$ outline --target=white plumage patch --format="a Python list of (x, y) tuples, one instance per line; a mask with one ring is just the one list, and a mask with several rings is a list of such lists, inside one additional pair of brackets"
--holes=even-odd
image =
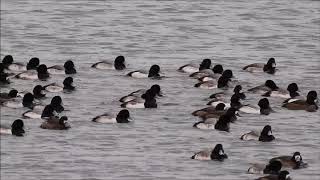
[(226, 103), (222, 101), (214, 101), (216, 102), (211, 102), (210, 105), (214, 107), (216, 107), (219, 103), (223, 103), (225, 105), (225, 109), (227, 109), (231, 107), (230, 103)]
[(112, 63), (104, 62), (99, 62), (101, 63), (97, 63), (95, 66), (95, 68), (104, 70), (111, 69), (115, 69), (114, 65)]
[(5, 106), (11, 108), (22, 108), (23, 106), (22, 102), (16, 101), (7, 101), (2, 104)]
[(65, 70), (63, 69), (62, 69), (48, 68), (47, 72), (48, 70), (48, 73), (57, 75), (58, 74), (65, 74)]
[(12, 135), (11, 129), (4, 128), (0, 128), (0, 134), (3, 134)]
[(145, 108), (144, 103), (130, 103), (130, 102), (126, 104), (126, 108), (133, 108), (140, 109)]
[(241, 139), (246, 141), (253, 140), (258, 140), (259, 138), (259, 136), (254, 132), (251, 132), (247, 133), (241, 136)]
[(35, 113), (37, 112), (29, 111), (25, 113), (24, 112), (23, 116), (26, 117), (33, 119), (41, 119), (41, 114)]
[(148, 78), (148, 74), (137, 71), (138, 72), (133, 72), (131, 75), (132, 77), (137, 78)]
[(193, 73), (198, 72), (199, 68), (194, 67), (190, 65), (188, 65), (186, 66), (181, 69), (183, 72), (190, 73), (190, 74)]
[(277, 91), (272, 91), (270, 95), (272, 97), (288, 98), (290, 98), (290, 94), (288, 93), (281, 92)]
[(196, 125), (196, 128), (201, 129), (214, 129), (214, 124), (209, 123), (211, 124), (207, 123), (200, 123)]
[(18, 78), (26, 80), (37, 80), (38, 78), (37, 72), (33, 71), (28, 71), (23, 73), (22, 73), (18, 75)]
[(47, 90), (49, 92), (55, 93), (63, 91), (63, 87), (56, 85), (50, 85), (46, 87), (45, 90)]
[(248, 106), (244, 106), (240, 108), (239, 111), (250, 114), (260, 114), (260, 109), (254, 107)]
[(26, 69), (27, 71), (26, 66), (17, 64), (12, 64), (8, 66), (8, 69), (12, 71), (26, 71)]
[(96, 118), (95, 121), (95, 122), (104, 123), (117, 123), (116, 118), (108, 116), (100, 116)]

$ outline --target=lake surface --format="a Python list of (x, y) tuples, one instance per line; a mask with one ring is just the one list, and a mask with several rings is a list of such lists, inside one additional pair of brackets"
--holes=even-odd
[[(191, 115), (192, 111), (205, 107), (207, 96), (221, 90), (203, 90), (192, 87), (198, 80), (189, 78), (187, 74), (176, 72), (177, 68), (190, 62), (198, 64), (205, 58), (212, 58), (214, 64), (222, 64), (225, 69), (232, 69), (236, 78), (242, 85), (244, 90), (262, 84), (268, 79), (272, 79), (281, 87), (286, 88), (289, 83), (296, 82), (300, 88), (301, 94), (306, 95), (309, 90), (317, 90), (319, 95), (320, 83), (320, 1), (304, 0), (262, 0), (257, 2), (240, 0), (234, 1), (210, 0), (150, 1), (138, 0), (126, 1), (42, 0), (1, 0), (1, 58), (10, 53), (16, 62), (26, 62), (32, 57), (38, 57), (41, 62), (49, 65), (62, 64), (69, 59), (74, 60), (78, 73), (73, 76), (78, 90), (70, 94), (59, 93), (62, 97), (72, 128), (67, 131), (44, 130), (39, 128), (42, 120), (36, 119), (25, 119), (25, 137), (1, 136), (1, 180), (36, 179), (204, 179), (231, 180), (254, 179), (261, 176), (245, 173), (252, 163), (265, 163), (270, 158), (281, 155), (290, 155), (296, 151), (300, 151), (305, 162), (309, 163), (310, 167), (298, 170), (290, 170), (291, 177), (296, 180), (320, 180), (320, 112), (292, 111), (281, 108), (282, 98), (269, 98), (271, 105), (277, 112), (267, 116), (243, 114), (231, 127), (230, 133), (196, 129), (191, 126), (199, 119)], [(120, 107), (119, 98), (137, 89), (147, 88), (156, 83), (162, 87), (165, 97), (158, 99), (158, 109), (132, 109), (130, 112), (135, 121), (129, 124), (99, 124), (91, 122), (92, 118), (105, 112), (118, 113)], [(194, 153), (207, 148), (212, 148), (218, 143), (222, 143), (229, 158), (223, 162), (190, 160)], [(265, 124), (271, 124), (276, 141), (269, 143), (239, 141), (241, 134), (253, 130), (261, 130)], [(258, 62), (265, 63), (269, 57), (275, 57), (279, 71), (274, 76), (264, 73), (250, 74), (240, 69), (247, 64)], [(13, 88), (23, 91), (31, 91), (36, 84), (62, 83), (65, 75), (55, 75), (46, 82), (12, 79), (10, 86), (1, 87), (1, 93)], [(126, 78), (125, 73), (139, 69), (147, 69), (154, 64), (160, 64), (162, 73), (168, 78), (160, 80)], [(105, 71), (89, 68), (92, 64), (101, 60), (112, 60), (119, 55), (125, 56), (128, 69), (121, 71)], [(9, 125), (28, 109), (12, 109), (1, 107), (1, 124)], [(255, 94), (247, 94), (248, 98), (247, 103), (256, 104), (261, 97)], [(49, 94), (44, 103), (49, 103), (54, 93)]]

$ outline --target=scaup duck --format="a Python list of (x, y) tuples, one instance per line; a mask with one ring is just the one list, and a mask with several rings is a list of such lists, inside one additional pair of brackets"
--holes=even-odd
[(211, 69), (207, 69), (201, 70), (197, 72), (191, 74), (190, 77), (196, 78), (200, 81), (204, 82), (205, 81), (213, 80), (218, 78), (222, 75), (223, 71), (223, 69), (222, 65), (218, 64), (216, 65)]
[(225, 105), (224, 103), (220, 103), (215, 106), (216, 107), (211, 106), (198, 110), (197, 110), (193, 112), (192, 113), (193, 116), (198, 116), (202, 118), (203, 118), (209, 114), (220, 114), (219, 116), (226, 112), (225, 109)]
[(72, 60), (67, 60), (64, 64), (64, 66), (57, 65), (49, 67), (48, 68), (48, 72), (51, 74), (76, 74), (77, 72), (75, 68), (75, 66)]
[(196, 87), (204, 89), (208, 89), (223, 88), (230, 86), (229, 82), (231, 82), (231, 78), (233, 77), (233, 74), (231, 70), (225, 70), (221, 76), (218, 80), (213, 80), (204, 82), (200, 82), (194, 85), (194, 87)]
[(51, 117), (40, 125), (40, 128), (44, 129), (57, 130), (66, 130), (72, 127), (70, 125), (68, 122), (65, 122), (69, 119), (65, 116), (63, 116), (59, 119), (55, 117)]
[[(135, 91), (126, 96), (122, 97), (119, 101), (124, 103), (125, 102), (126, 102), (140, 98), (142, 98), (141, 96), (148, 90), (142, 89)], [(150, 90), (154, 92), (155, 93), (157, 97), (159, 97), (163, 96), (163, 94), (161, 90), (161, 87), (157, 84), (155, 84), (151, 86)]]
[(297, 91), (299, 90), (297, 84), (295, 83), (291, 83), (291, 85), (290, 83), (285, 91), (285, 89), (277, 88), (279, 89), (269, 91), (262, 95), (263, 96), (269, 97), (273, 97), (288, 98), (286, 99), (290, 98), (294, 98), (300, 95), (299, 94)]
[(285, 168), (289, 168), (296, 169), (304, 168), (308, 167), (308, 164), (303, 162), (302, 157), (300, 153), (301, 152), (295, 152), (294, 151), (293, 156), (281, 156), (272, 158), (269, 162), (275, 161), (279, 161), (281, 162), (283, 167)]
[(14, 99), (3, 102), (2, 103), (3, 106), (11, 108), (18, 108), (27, 107), (31, 109), (33, 109), (34, 105), (33, 100), (34, 102), (34, 96), (30, 93), (26, 93), (28, 94), (25, 94), (22, 100), (22, 102)]
[(3, 58), (2, 63), (3, 63), (5, 68), (12, 71), (23, 71), (27, 70), (25, 65), (21, 63), (17, 63), (17, 62), (15, 63), (12, 56), (11, 55), (7, 55)]
[(39, 58), (35, 57), (34, 57), (30, 59), (26, 66), (26, 69), (29, 70), (36, 70), (40, 63), (40, 62)]
[(149, 73), (144, 72), (139, 70), (135, 71), (133, 71), (127, 74), (127, 76), (133, 77), (136, 78), (159, 78), (161, 77), (159, 73), (160, 71), (160, 66), (158, 65), (152, 65), (149, 70)]
[(276, 160), (271, 162), (265, 166), (263, 167), (259, 167), (261, 166), (255, 165), (253, 166), (248, 169), (248, 173), (253, 174), (271, 174), (278, 175), (282, 167), (282, 163), (281, 162)]
[(107, 113), (97, 116), (91, 120), (94, 122), (103, 123), (127, 123), (131, 122), (130, 114), (128, 110), (127, 109), (123, 109), (118, 113), (116, 117), (113, 116)]
[(13, 89), (8, 92), (10, 93), (0, 93), (0, 102), (4, 102), (8, 100), (16, 98), (18, 94), (18, 91), (15, 89)]
[(220, 116), (219, 119), (216, 123), (214, 127), (217, 130), (221, 131), (225, 131), (229, 132), (230, 128), (230, 122), (234, 121), (234, 118), (236, 113), (236, 109), (232, 107), (228, 109), (226, 113)]
[(52, 83), (44, 86), (44, 89), (49, 92), (55, 93), (65, 91), (63, 90), (70, 91), (75, 90), (75, 87), (73, 85), (73, 78), (71, 77), (66, 77), (63, 82), (63, 86), (60, 85), (56, 83)]
[(248, 90), (249, 92), (260, 93), (262, 94), (267, 92), (270, 91), (275, 91), (280, 88), (275, 84), (276, 83), (272, 80), (267, 80), (263, 85), (257, 86)]
[(317, 92), (315, 91), (309, 91), (307, 95), (307, 100), (299, 100), (299, 99), (287, 102), (282, 105), (282, 107), (284, 107), (290, 110), (305, 110), (309, 112), (313, 112), (317, 111), (318, 107), (317, 102)]
[(145, 100), (139, 100), (135, 99), (121, 104), (121, 107), (126, 108), (157, 108), (157, 105), (155, 97), (156, 94), (152, 91), (150, 89), (141, 97)]
[(213, 150), (212, 151), (208, 150), (201, 151), (194, 154), (191, 158), (191, 159), (202, 160), (212, 160), (223, 161), (223, 160), (228, 158), (227, 154), (225, 154), (222, 144), (217, 144)]
[(0, 134), (9, 134), (17, 136), (23, 136), (25, 132), (23, 128), (24, 128), (24, 122), (20, 119), (18, 119), (14, 121), (11, 126), (11, 129), (3, 128), (1, 126), (0, 130)]
[(40, 85), (36, 85), (33, 90), (33, 92), (34, 98), (39, 99), (41, 99), (45, 97), (46, 95), (44, 92), (44, 87)]
[(112, 63), (105, 61), (98, 62), (92, 65), (91, 67), (98, 69), (104, 69), (102, 70), (109, 69), (122, 70), (126, 68), (125, 61), (125, 60), (124, 56), (117, 56), (114, 61), (114, 63)]
[(261, 132), (259, 136), (256, 132), (252, 131), (241, 136), (240, 139), (243, 140), (247, 141), (250, 140), (255, 140), (265, 142), (269, 142), (274, 140), (275, 138), (272, 134), (271, 126), (270, 125), (266, 125)]
[(274, 74), (276, 70), (276, 65), (275, 60), (274, 58), (270, 58), (267, 63), (267, 64), (260, 63), (256, 63), (248, 65), (243, 68), (243, 70), (250, 72), (265, 72), (270, 74)]
[(47, 70), (47, 66), (45, 64), (41, 64), (41, 66), (40, 64), (38, 68), (37, 66), (37, 73), (36, 73), (32, 71), (28, 71), (17, 74), (15, 77), (20, 79), (27, 80), (38, 80), (36, 79), (43, 80), (47, 80), (45, 79), (49, 78), (49, 74)]
[(187, 73), (194, 73), (198, 71), (204, 70), (205, 69), (209, 69), (211, 65), (211, 59), (203, 59), (203, 60), (200, 65), (199, 68), (197, 68), (191, 64), (188, 64), (180, 67), (178, 70), (179, 71)]

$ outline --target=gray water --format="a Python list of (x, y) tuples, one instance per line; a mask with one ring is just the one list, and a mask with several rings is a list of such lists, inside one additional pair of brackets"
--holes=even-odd
[[(296, 180), (320, 179), (320, 130), (319, 112), (291, 111), (281, 108), (282, 98), (269, 98), (271, 105), (277, 112), (267, 116), (244, 114), (236, 123), (232, 124), (230, 133), (192, 128), (193, 123), (199, 120), (190, 114), (194, 110), (205, 107), (207, 96), (220, 90), (203, 90), (192, 87), (197, 81), (182, 73), (175, 71), (178, 67), (191, 62), (198, 63), (205, 58), (212, 58), (214, 63), (222, 64), (225, 69), (232, 69), (236, 77), (245, 89), (261, 84), (268, 79), (272, 79), (281, 87), (285, 87), (292, 82), (296, 82), (304, 96), (310, 90), (316, 90), (319, 94), (320, 84), (319, 78), (320, 72), (320, 2), (309, 0), (290, 0), (233, 1), (211, 0), (193, 1), (189, 0), (173, 1), (148, 1), (138, 0), (126, 1), (42, 0), (1, 0), (1, 58), (10, 53), (17, 62), (26, 62), (32, 57), (39, 57), (41, 62), (49, 65), (62, 64), (69, 59), (74, 60), (78, 73), (74, 77), (77, 90), (71, 94), (57, 94), (62, 96), (67, 115), (72, 127), (69, 131), (44, 130), (39, 128), (42, 120), (33, 119), (25, 119), (26, 137), (1, 136), (1, 179), (7, 180), (34, 179), (212, 179), (223, 180), (254, 179), (260, 176), (245, 173), (251, 163), (266, 163), (268, 159), (281, 155), (290, 155), (296, 151), (300, 151), (304, 161), (310, 165), (307, 169), (290, 170), (291, 177)], [(120, 109), (119, 98), (132, 91), (142, 88), (147, 88), (156, 83), (160, 85), (166, 96), (158, 100), (158, 109), (133, 109), (129, 111), (136, 122), (128, 124), (98, 124), (91, 122), (91, 118), (106, 112), (117, 113)], [(190, 160), (193, 153), (208, 148), (212, 148), (218, 143), (222, 143), (230, 159), (223, 162)], [(253, 130), (259, 130), (266, 124), (271, 124), (276, 141), (269, 143), (239, 141), (241, 134)], [(252, 74), (241, 71), (241, 67), (254, 62), (265, 62), (270, 57), (275, 57), (279, 71), (274, 76), (265, 73)], [(128, 72), (139, 69), (147, 69), (153, 64), (159, 64), (166, 78), (162, 80), (134, 79), (124, 76)], [(92, 69), (90, 65), (101, 60), (112, 60), (119, 55), (125, 56), (128, 68), (124, 71), (107, 71)], [(13, 79), (11, 86), (1, 87), (3, 93), (11, 88), (30, 91), (37, 84), (44, 85), (53, 82), (62, 82), (64, 75), (55, 75), (46, 82)], [(28, 109), (12, 109), (1, 107), (1, 124), (9, 125)], [(249, 93), (248, 103), (256, 104), (260, 97)], [(51, 93), (43, 103), (48, 103), (55, 94)]]

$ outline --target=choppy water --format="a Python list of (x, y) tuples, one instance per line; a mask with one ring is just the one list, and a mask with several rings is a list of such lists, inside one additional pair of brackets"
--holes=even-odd
[[(214, 62), (232, 70), (245, 89), (261, 84), (267, 79), (274, 79), (282, 88), (293, 82), (297, 82), (304, 96), (310, 90), (316, 90), (319, 94), (320, 84), (320, 36), (320, 2), (308, 0), (282, 0), (276, 1), (266, 0), (256, 1), (186, 1), (99, 1), (67, 0), (63, 1), (45, 0), (41, 1), (31, 0), (1, 0), (1, 60), (5, 54), (12, 54), (16, 62), (26, 62), (33, 56), (39, 57), (41, 62), (49, 65), (62, 64), (68, 59), (73, 59), (79, 72), (74, 77), (78, 90), (71, 94), (61, 94), (72, 128), (67, 131), (52, 131), (40, 129), (41, 120), (24, 120), (27, 131), (25, 137), (1, 136), (1, 179), (9, 180), (20, 179), (220, 179), (253, 179), (260, 176), (245, 173), (251, 163), (266, 162), (269, 158), (280, 155), (287, 155), (300, 150), (304, 160), (310, 164), (310, 168), (290, 171), (292, 179), (320, 179), (320, 130), (319, 112), (291, 111), (280, 108), (280, 99), (270, 98), (271, 104), (277, 112), (268, 116), (243, 115), (235, 124), (231, 124), (231, 133), (213, 131), (204, 131), (192, 128), (193, 123), (198, 120), (190, 115), (191, 111), (204, 107), (206, 97), (216, 91), (192, 88), (196, 81), (175, 70), (180, 66), (190, 62), (198, 63), (204, 58), (212, 58)], [(110, 125), (92, 123), (91, 119), (95, 116), (107, 112), (117, 113), (120, 108), (119, 98), (136, 89), (146, 88), (156, 83), (160, 84), (166, 96), (158, 100), (159, 107), (155, 109), (129, 110), (136, 121), (131, 124)], [(230, 158), (222, 163), (213, 161), (206, 162), (190, 160), (193, 153), (221, 142)], [(239, 140), (240, 135), (251, 130), (258, 130), (269, 123), (277, 140), (271, 143), (243, 142)], [(250, 74), (240, 70), (244, 65), (255, 62), (264, 62), (270, 57), (275, 57), (279, 70), (276, 75), (260, 74)], [(156, 62), (168, 78), (161, 80), (138, 80), (123, 76), (129, 71), (139, 69), (147, 69)], [(91, 64), (100, 60), (112, 60), (119, 54), (125, 55), (128, 69), (122, 72), (112, 71), (101, 71), (89, 68)], [(61, 82), (65, 76), (56, 75), (47, 82), (14, 80), (10, 86), (1, 88), (1, 92), (12, 88), (31, 91), (36, 84), (47, 84), (51, 82)], [(26, 109), (15, 110), (1, 107), (1, 124), (10, 124), (22, 114)], [(256, 95), (249, 95), (248, 103), (256, 103), (260, 98)], [(49, 103), (50, 97), (44, 103)]]

